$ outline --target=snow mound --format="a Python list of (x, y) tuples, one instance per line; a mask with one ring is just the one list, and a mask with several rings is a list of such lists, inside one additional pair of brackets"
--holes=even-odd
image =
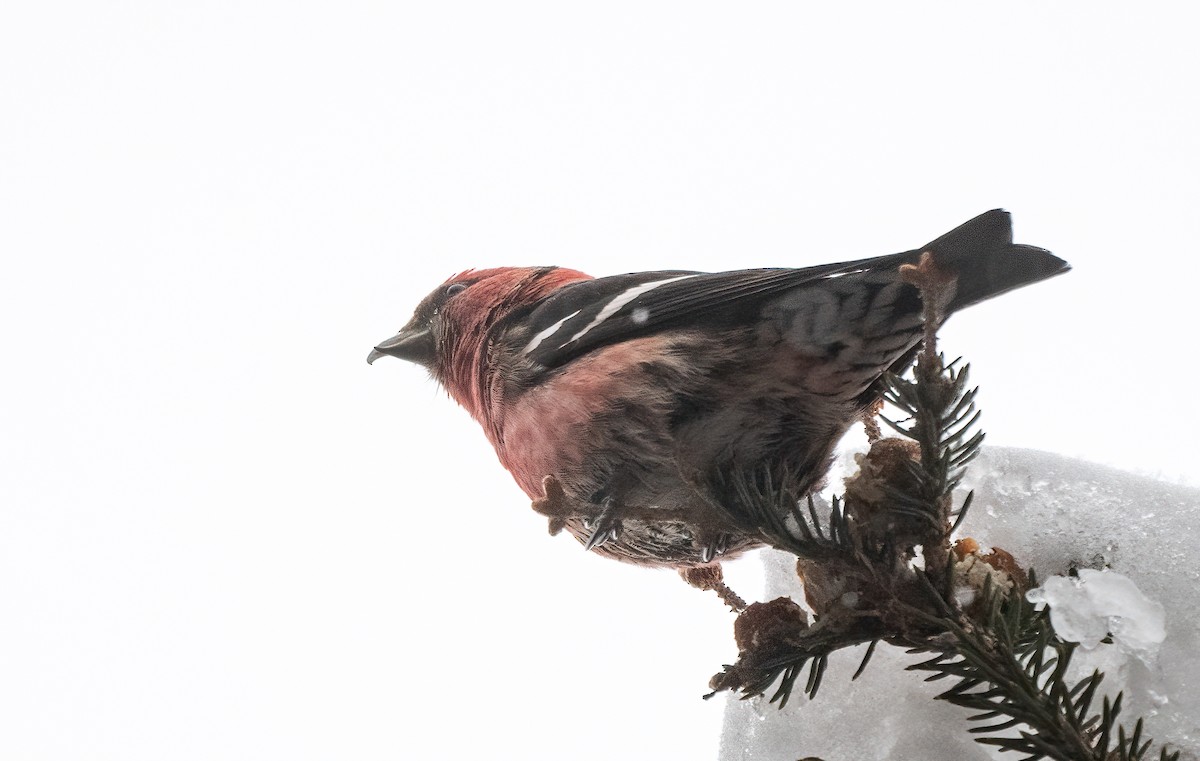
[[(961, 532), (986, 546), (1003, 548), (1046, 581), (1040, 590), (1058, 629), (1092, 648), (1077, 651), (1068, 679), (1079, 679), (1098, 667), (1105, 672), (1104, 692), (1126, 691), (1122, 720), (1147, 719), (1146, 732), (1157, 741), (1170, 741), (1185, 761), (1200, 761), (1200, 564), (1197, 560), (1196, 526), (1200, 524), (1200, 490), (1164, 483), (1098, 465), (1033, 450), (989, 448), (972, 464), (959, 499), (971, 488), (976, 498)], [(891, 761), (981, 761), (1010, 757), (971, 741), (966, 711), (930, 699), (944, 688), (902, 669), (920, 658), (882, 644), (861, 678), (850, 682), (865, 647), (835, 653), (815, 700), (794, 699), (782, 712), (762, 699), (729, 698), (720, 755), (721, 761), (791, 761), (805, 757)], [(766, 570), (766, 600), (782, 595), (804, 599), (789, 554), (768, 550), (762, 554)], [(1112, 632), (1115, 645), (1096, 645), (1099, 639)], [(1075, 570), (1080, 580), (1053, 579)]]

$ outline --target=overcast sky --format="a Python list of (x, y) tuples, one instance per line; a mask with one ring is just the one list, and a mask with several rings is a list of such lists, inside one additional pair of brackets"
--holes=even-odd
[[(730, 613), (673, 577), (592, 558), (564, 536), (551, 539), (472, 422), (412, 365), (364, 362), (371, 345), (395, 332), (425, 293), (456, 270), (503, 264), (563, 264), (600, 275), (643, 269), (808, 265), (914, 248), (990, 207), (1011, 209), (1020, 241), (1048, 247), (1074, 264), (1073, 273), (962, 313), (943, 332), (945, 349), (972, 361), (990, 443), (1037, 447), (1196, 484), (1196, 304), (1200, 65), (1192, 4), (1062, 3), (578, 3), (146, 2), (9, 2), (0, 13), (0, 332), (4, 343), (0, 430), (0, 756), (17, 759), (81, 759), (714, 758), (723, 701), (700, 702), (709, 675), (734, 658)], [(752, 559), (732, 573), (754, 595)]]

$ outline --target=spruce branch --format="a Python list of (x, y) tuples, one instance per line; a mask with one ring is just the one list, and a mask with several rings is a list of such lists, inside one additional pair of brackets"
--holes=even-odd
[[(1146, 758), (1152, 742), (1143, 738), (1143, 721), (1139, 719), (1130, 735), (1116, 722), (1121, 710), (1122, 695), (1104, 699), (1099, 713), (1091, 708), (1104, 675), (1098, 670), (1071, 685), (1066, 678), (1077, 644), (1063, 640), (1054, 632), (1047, 609), (1039, 610), (1021, 594), (1011, 594), (993, 584), (989, 578), (984, 587), (979, 606), (983, 613), (977, 618), (944, 618), (940, 622), (954, 639), (941, 648), (917, 647), (910, 652), (935, 652), (932, 658), (910, 666), (908, 670), (930, 672), (927, 682), (955, 676), (956, 684), (936, 697), (976, 712), (967, 718), (971, 721), (991, 723), (969, 729), (980, 743), (1026, 754), (1027, 759), (1051, 758), (1061, 761), (1140, 761)], [(1160, 761), (1172, 761), (1180, 755), (1163, 747), (1158, 754)], [(1017, 728), (1016, 736), (991, 734)]]
[[(968, 387), (969, 365), (945, 362), (936, 345), (936, 331), (954, 291), (954, 280), (925, 254), (918, 265), (903, 267), (903, 277), (922, 291), (925, 337), (911, 376), (885, 375), (883, 398), (903, 414), (902, 420), (880, 419), (901, 437), (874, 440), (841, 498), (834, 498), (826, 521), (821, 521), (811, 495), (804, 512), (794, 494), (759, 475), (734, 485), (747, 518), (769, 544), (795, 554), (814, 622), (789, 598), (749, 606), (735, 624), (740, 658), (711, 679), (712, 690), (737, 690), (746, 698), (771, 693), (770, 701), (785, 706), (797, 686), (812, 699), (819, 687), (829, 656), (839, 648), (871, 643), (853, 679), (860, 676), (880, 640), (931, 656), (907, 669), (928, 674), (926, 681), (953, 680), (936, 698), (968, 709), (976, 742), (1021, 754), (1027, 761), (1145, 761), (1152, 745), (1139, 718), (1131, 732), (1118, 723), (1123, 695), (1096, 701), (1104, 676), (1099, 670), (1071, 684), (1067, 675), (1076, 647), (1055, 633), (1047, 609), (1038, 610), (1023, 594), (1037, 582), (1003, 549), (984, 554), (972, 539), (951, 543), (951, 534), (963, 525), (974, 494), (968, 493), (956, 510), (953, 494), (982, 444), (976, 388)], [(1159, 761), (1175, 761), (1180, 754), (1161, 747)]]

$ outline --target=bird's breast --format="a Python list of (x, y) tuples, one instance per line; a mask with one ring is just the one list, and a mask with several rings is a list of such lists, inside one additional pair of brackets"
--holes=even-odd
[(629, 340), (593, 351), (575, 360), (530, 388), (501, 393), (492, 406), (499, 421), (498, 434), (492, 441), (502, 462), (529, 496), (540, 497), (542, 477), (554, 474), (569, 492), (585, 499), (604, 485), (602, 481), (628, 461), (647, 467), (672, 456), (670, 421), (679, 386), (701, 373), (687, 350), (681, 347), (679, 338), (658, 335)]

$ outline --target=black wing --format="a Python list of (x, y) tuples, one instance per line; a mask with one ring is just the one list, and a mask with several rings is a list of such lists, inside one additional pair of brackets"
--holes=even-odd
[(597, 348), (684, 324), (717, 328), (752, 321), (764, 300), (802, 285), (879, 266), (897, 266), (914, 253), (795, 269), (756, 269), (714, 273), (678, 271), (641, 272), (596, 279), (569, 285), (538, 307), (527, 319), (532, 331), (524, 352), (531, 360), (546, 368), (556, 367)]
[(984, 213), (918, 249), (890, 255), (799, 269), (757, 269), (715, 273), (676, 271), (642, 272), (571, 284), (537, 307), (528, 317), (528, 338), (523, 351), (531, 360), (546, 368), (554, 368), (598, 347), (682, 325), (716, 328), (750, 323), (758, 317), (763, 302), (786, 291), (821, 281), (860, 273), (897, 272), (899, 265), (916, 261), (922, 251), (931, 251), (938, 265), (958, 275), (957, 292), (947, 311), (952, 312), (996, 295), (1068, 271), (1068, 264), (1044, 249), (1012, 243), (1011, 216), (999, 209)]

